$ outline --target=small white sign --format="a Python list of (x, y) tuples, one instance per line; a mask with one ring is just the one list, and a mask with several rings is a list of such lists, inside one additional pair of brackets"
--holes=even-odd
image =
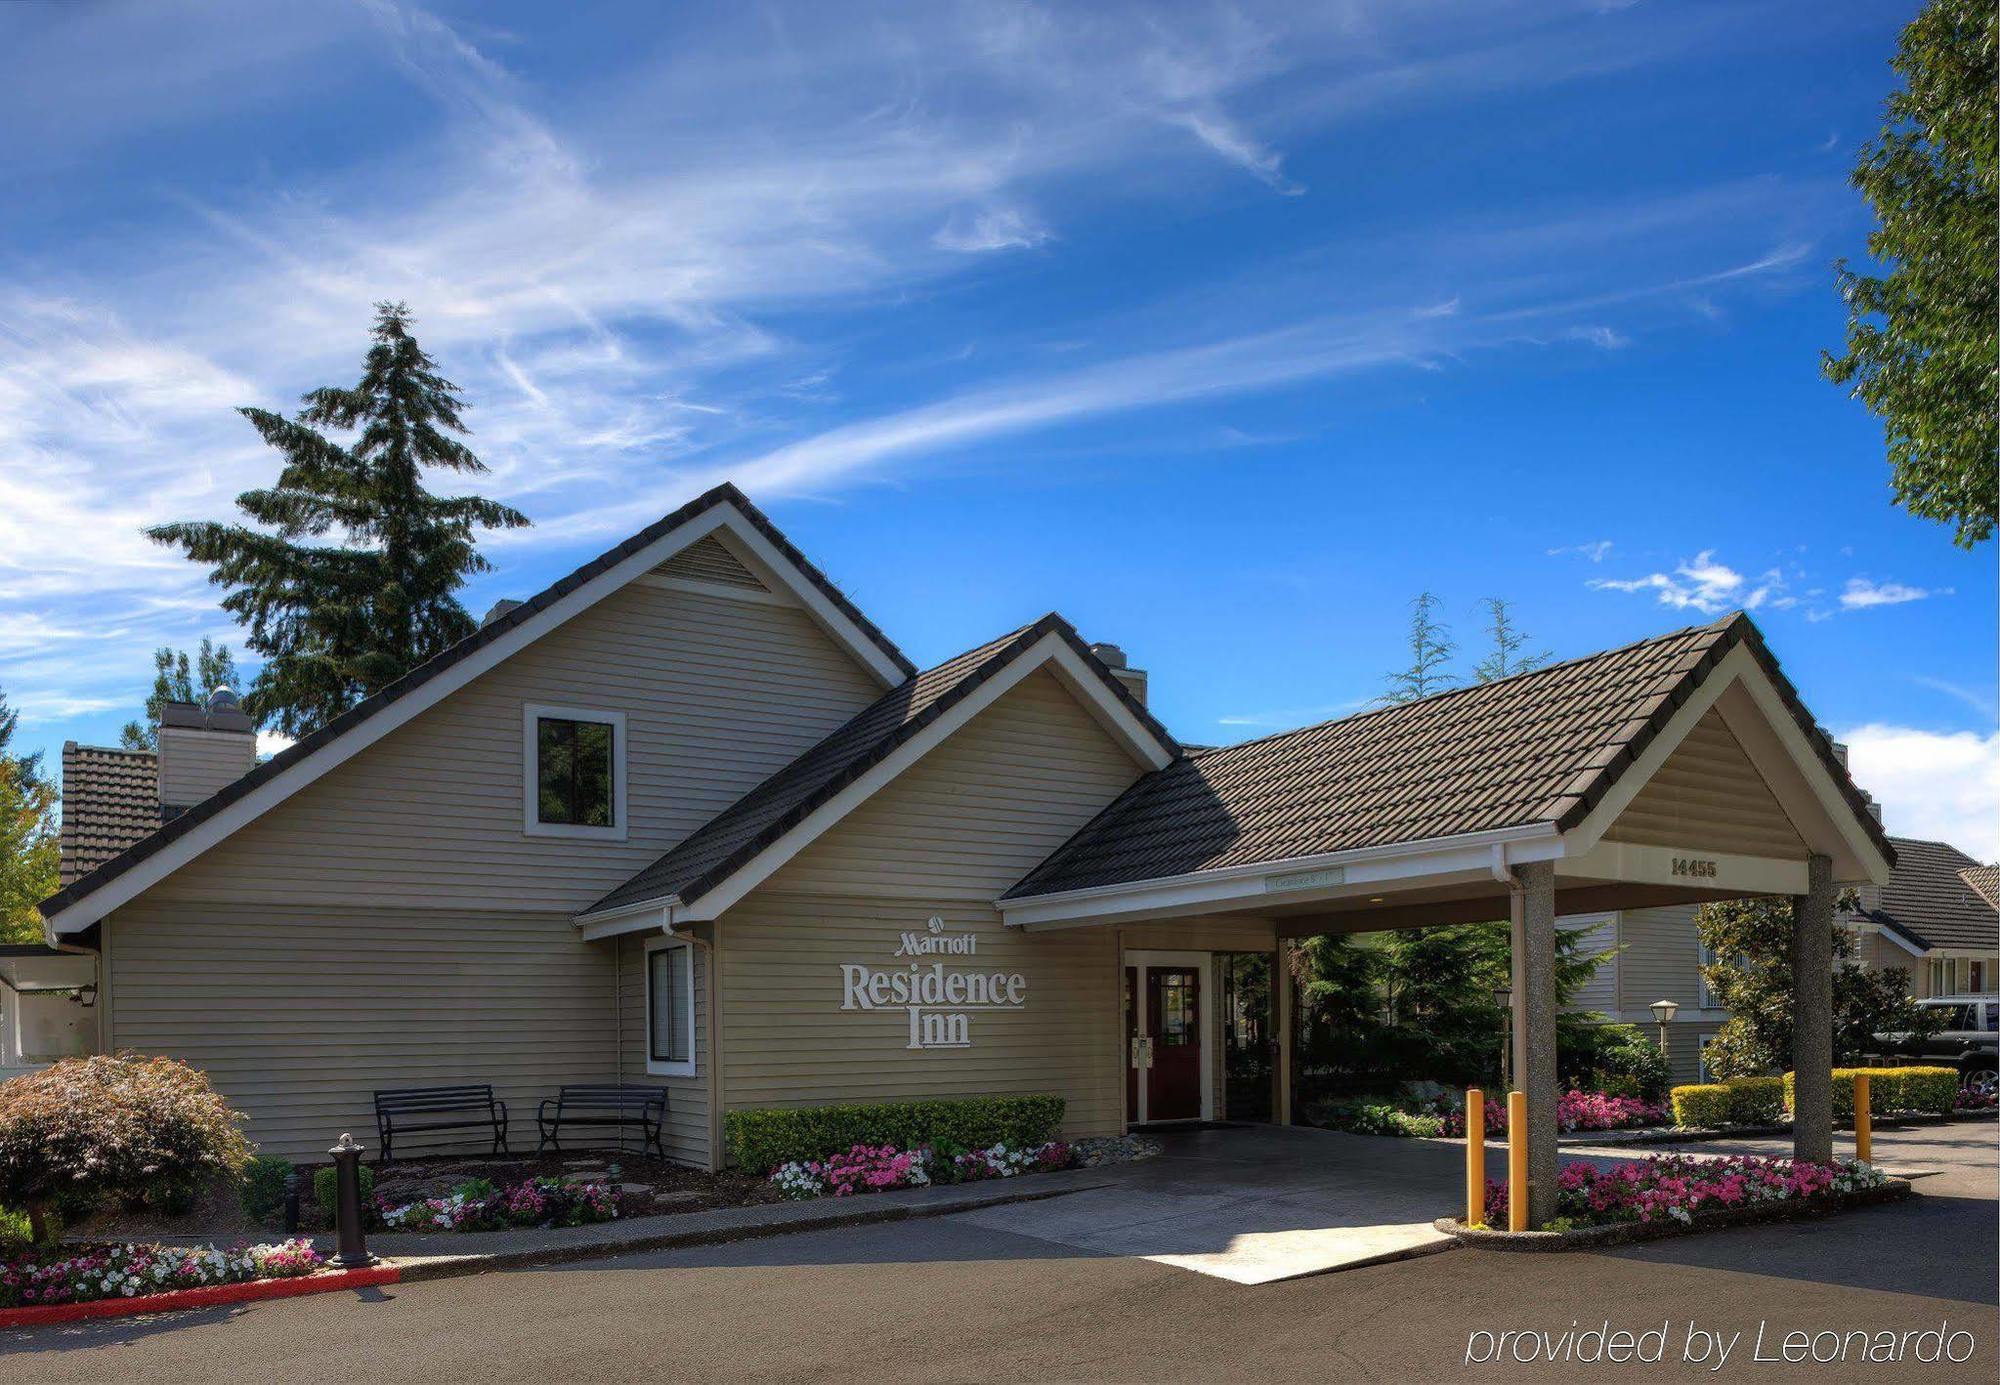
[(1264, 887), (1267, 892), (1306, 889), (1346, 884), (1345, 868), (1336, 866), (1315, 870), (1265, 878)]
[[(1024, 1009), (1027, 981), (1022, 974), (996, 971), (947, 970), (946, 963), (911, 960), (901, 967), (881, 971), (861, 962), (842, 963), (842, 1011), (904, 1008), (909, 1022), (908, 1049), (971, 1048), (970, 1013)], [(911, 959), (940, 955), (968, 957), (977, 955), (977, 936), (969, 932), (947, 933), (941, 917), (932, 916), (924, 932), (904, 930), (893, 957)]]

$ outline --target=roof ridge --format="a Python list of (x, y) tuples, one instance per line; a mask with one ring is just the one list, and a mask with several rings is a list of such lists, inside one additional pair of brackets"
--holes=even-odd
[(1221, 754), (1307, 732), (1352, 722), (1421, 705), (1432, 705), (1452, 697), (1490, 689), (1509, 683), (1616, 656), (1650, 645), (1664, 642), (1701, 631), (1721, 632), (1748, 613), (1739, 610), (1708, 624), (1688, 626), (1492, 680), (1462, 685), (1408, 701), (1392, 703), (1226, 745), (1188, 752), (1190, 759)]

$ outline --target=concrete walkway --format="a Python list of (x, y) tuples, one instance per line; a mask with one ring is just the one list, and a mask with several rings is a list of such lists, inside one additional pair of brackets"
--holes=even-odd
[(1449, 1250), (1458, 1243), (1435, 1229), (1432, 1222), (1463, 1202), (1463, 1152), (1422, 1142), (1307, 1129), (1255, 1126), (1161, 1135), (1166, 1151), (1156, 1159), (1100, 1170), (1107, 1186), (1048, 1201), (984, 1209), (954, 1219), (989, 1229), (1041, 1239), (1094, 1254), (1135, 1257), (1244, 1284), (1269, 1283)]

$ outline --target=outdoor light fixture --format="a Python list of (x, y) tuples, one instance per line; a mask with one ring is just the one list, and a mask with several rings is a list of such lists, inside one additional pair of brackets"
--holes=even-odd
[(1658, 1023), (1660, 1034), (1660, 1046), (1662, 1057), (1670, 1062), (1668, 1028), (1679, 1007), (1675, 1001), (1663, 999), (1653, 1003), (1650, 1008)]

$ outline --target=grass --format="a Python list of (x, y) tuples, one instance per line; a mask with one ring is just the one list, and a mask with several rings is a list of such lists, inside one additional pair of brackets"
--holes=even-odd
[(30, 1227), (27, 1213), (0, 1205), (0, 1249), (19, 1248), (25, 1249), (30, 1243)]

